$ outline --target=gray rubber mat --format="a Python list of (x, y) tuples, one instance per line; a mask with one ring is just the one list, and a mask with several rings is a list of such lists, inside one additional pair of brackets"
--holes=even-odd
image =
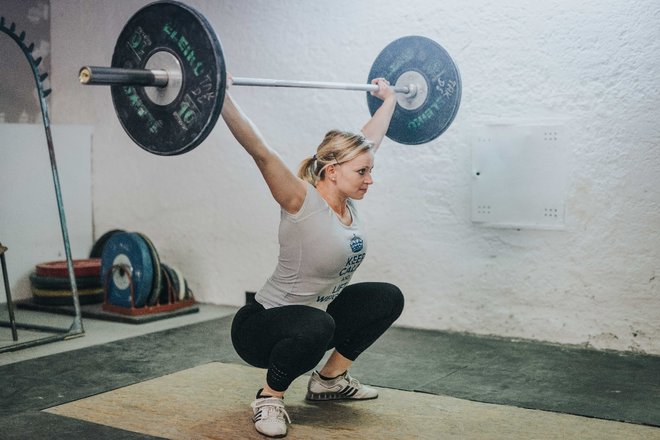
[[(442, 395), (475, 401), (656, 426), (660, 426), (660, 357), (597, 351), (529, 342), (451, 333), (392, 328), (372, 347), (360, 357), (351, 370), (352, 374), (367, 383), (381, 387)], [(223, 318), (73, 351), (6, 365), (0, 367), (0, 426), (20, 424), (37, 411), (216, 361), (243, 365), (231, 345), (229, 334), (232, 316)], [(35, 416), (30, 429), (37, 432), (43, 418)], [(48, 435), (49, 423), (43, 423), (43, 432)], [(95, 427), (82, 422), (87, 430)]]

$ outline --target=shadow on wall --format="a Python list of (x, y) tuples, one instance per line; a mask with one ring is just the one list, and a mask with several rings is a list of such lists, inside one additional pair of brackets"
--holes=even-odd
[[(40, 108), (33, 76), (22, 52), (13, 40), (4, 34), (0, 34), (0, 58), (3, 62), (3, 67), (0, 71), (0, 123), (41, 123), (41, 117)], [(40, 71), (50, 73), (50, 0), (3, 0), (0, 4), (0, 15), (4, 17), (7, 27), (14, 21), (17, 29), (26, 32), (26, 41), (34, 42), (35, 48), (33, 53), (35, 58), (42, 57), (43, 61), (40, 67)], [(46, 88), (50, 88), (48, 84), (50, 79), (46, 79)]]

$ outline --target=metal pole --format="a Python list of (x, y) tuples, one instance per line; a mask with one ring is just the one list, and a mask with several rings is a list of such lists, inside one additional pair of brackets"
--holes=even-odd
[(77, 286), (74, 271), (73, 262), (63, 201), (53, 142), (47, 105), (45, 97), (42, 91), (42, 84), (38, 80), (39, 78), (36, 65), (32, 65), (33, 70), (36, 78), (40, 105), (47, 144), (55, 193), (66, 260), (70, 284), (75, 315), (72, 323), (69, 329), (69, 334), (84, 335), (84, 330), (82, 322), (82, 317)]
[(5, 255), (7, 248), (0, 243), (0, 261), (2, 268), (2, 274), (4, 282), (4, 287), (6, 292), (7, 304), (12, 335), (13, 341), (18, 341), (17, 328), (14, 312), (13, 303), (10, 290), (10, 286), (8, 278)]
[(83, 334), (84, 332), (81, 316), (81, 311), (73, 264), (73, 260), (70, 245), (68, 231), (62, 197), (59, 176), (57, 168), (54, 149), (47, 110), (45, 103), (45, 98), (41, 97), (42, 109), (42, 113), (48, 149), (51, 165), (51, 169), (55, 191), (58, 210), (67, 266), (72, 295), (74, 310), (75, 314), (73, 322), (69, 330), (69, 332)]

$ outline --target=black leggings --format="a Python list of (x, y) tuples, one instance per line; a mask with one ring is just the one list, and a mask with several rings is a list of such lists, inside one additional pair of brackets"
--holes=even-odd
[(403, 309), (404, 301), (402, 293), (396, 286), (386, 283), (365, 282), (347, 286), (328, 306), (327, 311), (303, 305), (292, 305), (266, 309), (259, 303), (245, 305), (237, 312), (232, 323), (231, 335), (234, 348), (241, 358), (252, 366), (269, 369), (266, 377), (268, 386), (277, 391), (286, 391), (293, 380), (312, 369), (320, 362), (326, 351), (334, 347), (343, 356), (353, 361), (382, 335), (400, 315)]

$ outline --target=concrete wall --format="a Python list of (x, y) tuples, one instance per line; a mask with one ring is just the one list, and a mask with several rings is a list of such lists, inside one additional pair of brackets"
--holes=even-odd
[[(353, 280), (386, 280), (400, 285), (408, 301), (399, 325), (528, 338), (610, 349), (660, 353), (660, 176), (660, 81), (657, 74), (660, 67), (660, 6), (655, 0), (579, 2), (560, 0), (542, 2), (461, 0), (392, 2), (343, 0), (330, 2), (248, 0), (243, 2), (187, 0), (207, 17), (221, 38), (229, 70), (238, 76), (364, 82), (375, 57), (392, 39), (411, 34), (428, 36), (446, 47), (461, 69), (464, 89), (461, 109), (452, 127), (441, 137), (423, 146), (405, 146), (386, 141), (377, 157), (376, 182), (360, 208), (369, 226), (370, 254)], [(52, 0), (53, 116), (57, 123), (94, 124), (93, 165), (94, 225), (97, 237), (108, 229), (120, 228), (147, 233), (165, 261), (182, 269), (199, 301), (240, 305), (245, 291), (258, 289), (274, 267), (277, 255), (278, 209), (252, 162), (220, 122), (202, 145), (186, 155), (171, 158), (154, 156), (135, 146), (123, 131), (113, 111), (109, 89), (78, 86), (77, 73), (81, 64), (109, 64), (116, 38), (124, 23), (146, 1)], [(567, 137), (569, 179), (566, 200), (566, 227), (560, 231), (497, 229), (474, 225), (470, 219), (471, 169), (471, 132), (482, 120), (532, 121), (549, 119), (564, 120)], [(238, 88), (233, 93), (291, 168), (312, 152), (326, 130), (333, 127), (357, 130), (369, 116), (363, 94), (350, 92)]]

